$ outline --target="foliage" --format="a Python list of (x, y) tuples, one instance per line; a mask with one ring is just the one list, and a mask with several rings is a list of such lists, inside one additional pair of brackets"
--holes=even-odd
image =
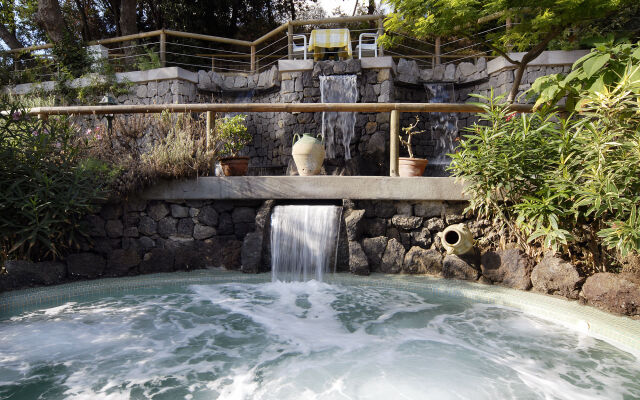
[(149, 70), (161, 67), (161, 63), (158, 54), (151, 49), (145, 49), (145, 54), (141, 55), (137, 57), (135, 65), (138, 70), (142, 71)]
[(3, 253), (13, 258), (39, 260), (61, 257), (67, 250), (76, 248), (84, 235), (84, 228), (81, 222), (85, 215), (94, 211), (95, 203), (104, 199), (109, 179), (109, 174), (103, 163), (80, 157), (89, 144), (86, 140), (77, 140), (76, 131), (66, 118), (54, 118), (44, 121), (27, 116), (26, 112), (16, 104), (2, 97), (0, 106), (4, 110), (11, 110), (8, 114), (0, 114), (0, 244)]
[(406, 140), (399, 132), (399, 141), (407, 148), (410, 158), (414, 158), (411, 142), (414, 135), (421, 134), (425, 132), (424, 130), (418, 131), (414, 131), (419, 122), (419, 117), (416, 117), (416, 120), (414, 124), (411, 124), (407, 127), (402, 128), (402, 130), (406, 136)]
[[(614, 88), (620, 84), (621, 80), (626, 78), (634, 80), (640, 79), (640, 72), (636, 72), (638, 76), (625, 75), (625, 70), (639, 71), (640, 63), (640, 43), (633, 44), (623, 41), (616, 44), (612, 35), (601, 42), (595, 43), (595, 47), (586, 55), (575, 62), (570, 73), (566, 75), (562, 74), (554, 74), (537, 78), (528, 92), (528, 97), (537, 97), (535, 107), (548, 106), (555, 106), (561, 99), (566, 98), (565, 108), (571, 111), (580, 111), (582, 107), (581, 96), (583, 92), (598, 93)], [(640, 90), (635, 92), (640, 94)]]
[(239, 152), (248, 144), (252, 141), (252, 136), (248, 133), (246, 125), (244, 123), (247, 116), (243, 114), (239, 114), (232, 117), (226, 117), (216, 120), (216, 138), (218, 141), (220, 149), (219, 152), (220, 156), (227, 157), (237, 157)]
[[(502, 0), (387, 0), (393, 11), (385, 22), (386, 31), (398, 32), (411, 35), (421, 39), (432, 39), (439, 37), (466, 41), (464, 45), (475, 46), (478, 50), (487, 48), (495, 53), (504, 57), (509, 62), (519, 67), (509, 97), (510, 102), (514, 100), (526, 64), (531, 61), (547, 48), (549, 43), (569, 31), (578, 31), (599, 19), (610, 18), (624, 13), (626, 5), (633, 4), (634, 0), (540, 0), (536, 2), (521, 0), (506, 1)], [(527, 52), (520, 60), (513, 59), (507, 54), (513, 50)], [(395, 35), (393, 39), (386, 34), (381, 40), (387, 46), (395, 40), (401, 40), (402, 35)], [(514, 22), (509, 30), (502, 28), (508, 21)]]
[(137, 114), (125, 116), (116, 116), (113, 122), (113, 128), (110, 132), (100, 120), (85, 132), (92, 144), (87, 156), (101, 160), (109, 165), (114, 172), (115, 178), (111, 188), (113, 197), (124, 197), (164, 178), (186, 178), (209, 174), (215, 156), (213, 150), (206, 150), (205, 141), (205, 123), (200, 119), (195, 119), (189, 114), (171, 114), (166, 112), (160, 115), (147, 115)]
[(55, 58), (57, 66), (63, 71), (73, 77), (78, 77), (90, 71), (91, 61), (85, 43), (77, 40), (66, 30), (62, 41), (53, 44), (53, 54)]
[(636, 92), (640, 87), (640, 76), (637, 69), (626, 68), (618, 84), (600, 92), (584, 91), (583, 113), (580, 117), (570, 116), (566, 120), (555, 112), (539, 111), (527, 116), (511, 113), (501, 97), (481, 98), (488, 102), (475, 104), (484, 109), (481, 123), (471, 127), (460, 144), (459, 151), (452, 155), (452, 174), (465, 180), (471, 200), (469, 209), (483, 216), (492, 217), (508, 225), (523, 246), (531, 252), (561, 248), (579, 258), (585, 268), (605, 269), (611, 258), (604, 249), (613, 250), (619, 264), (622, 258), (640, 250), (640, 220), (637, 209), (640, 202), (640, 105)]

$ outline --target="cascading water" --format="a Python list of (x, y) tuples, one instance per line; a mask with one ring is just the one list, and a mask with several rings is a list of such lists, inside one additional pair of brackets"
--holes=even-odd
[(321, 205), (287, 205), (274, 207), (271, 222), (271, 257), (272, 281), (305, 281), (314, 279), (322, 282), (324, 274), (331, 272), (335, 269), (339, 223), (343, 207)]
[[(456, 147), (455, 140), (458, 136), (458, 128), (457, 126), (458, 118), (456, 113), (430, 113), (431, 131), (431, 136), (436, 144), (434, 153), (435, 157), (429, 160), (429, 164), (443, 170), (452, 160), (446, 155), (454, 152)], [(455, 98), (453, 84), (449, 83), (427, 83), (424, 85), (429, 97), (429, 103), (446, 103), (450, 102)]]
[[(342, 143), (344, 150), (344, 157), (346, 161), (351, 158), (349, 145), (354, 135), (355, 130), (356, 114), (352, 112), (323, 112), (322, 121), (322, 134), (325, 140), (326, 154), (327, 158), (336, 158), (337, 146)], [(332, 76), (320, 76), (321, 103), (356, 103), (358, 98), (357, 79), (357, 75), (334, 75)]]

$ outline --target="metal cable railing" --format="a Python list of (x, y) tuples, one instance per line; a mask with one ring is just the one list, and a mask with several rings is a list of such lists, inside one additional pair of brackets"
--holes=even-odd
[[(294, 28), (307, 34), (314, 27), (335, 25), (352, 26), (350, 42), (355, 56), (360, 32), (382, 32), (381, 18), (385, 16), (363, 16), (289, 22), (275, 29), (252, 42), (176, 31), (162, 30), (97, 41), (89, 44), (104, 46), (109, 53), (107, 58), (98, 58), (95, 63), (111, 64), (117, 73), (132, 70), (144, 64), (146, 69), (154, 66), (177, 65), (193, 70), (218, 70), (222, 72), (260, 72), (272, 67), (280, 60), (293, 58), (291, 51)], [(446, 65), (484, 56), (490, 56), (491, 50), (481, 49), (492, 40), (483, 37), (501, 29), (508, 29), (513, 23), (495, 26), (468, 37), (458, 37), (441, 44), (439, 38), (434, 42), (414, 37), (404, 32), (386, 31), (387, 36), (402, 38), (383, 50), (388, 55), (414, 61), (424, 69), (439, 64)], [(29, 74), (35, 73), (40, 77), (54, 75), (61, 71), (49, 49), (53, 46), (46, 44), (18, 50), (14, 53), (1, 52), (0, 57), (4, 58), (5, 66), (13, 67), (9, 75), (16, 77), (16, 83), (22, 77), (29, 78)], [(362, 27), (366, 21), (378, 21), (378, 27)], [(31, 55), (24, 59), (19, 54), (27, 51)], [(475, 43), (466, 43), (475, 39)], [(443, 64), (440, 59), (447, 59)]]

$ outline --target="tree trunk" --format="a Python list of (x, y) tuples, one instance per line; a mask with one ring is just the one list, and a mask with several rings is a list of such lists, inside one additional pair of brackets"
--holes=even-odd
[(524, 72), (527, 66), (524, 62), (520, 62), (517, 68), (514, 76), (514, 80), (507, 99), (508, 103), (512, 103), (515, 101)]
[(38, 0), (38, 10), (36, 14), (36, 18), (41, 26), (45, 31), (50, 40), (55, 43), (61, 43), (64, 39), (66, 29), (58, 0)]
[(508, 98), (508, 103), (513, 103), (517, 95), (522, 78), (528, 64), (536, 58), (543, 52), (550, 41), (556, 37), (563, 31), (563, 27), (557, 27), (552, 29), (543, 40), (525, 54), (520, 62), (514, 62), (514, 60), (507, 58), (510, 62), (515, 64), (518, 66)]
[(24, 47), (16, 37), (14, 33), (9, 30), (4, 24), (0, 24), (0, 39), (11, 49), (15, 49)]
[[(120, 27), (122, 36), (130, 35), (137, 33), (136, 6), (138, 1), (134, 0), (121, 0), (120, 11)], [(124, 53), (126, 57), (124, 60), (126, 64), (131, 64), (135, 61), (135, 57), (136, 52), (134, 47), (124, 47)], [(135, 40), (127, 42), (122, 42), (120, 46), (132, 46), (136, 44)]]
[(369, 0), (367, 13), (370, 15), (373, 15), (375, 11), (375, 0)]
[(137, 33), (137, 27), (136, 12), (137, 0), (122, 0), (120, 8), (120, 19), (119, 17), (121, 32), (122, 35), (129, 35)]
[(294, 0), (290, 0), (288, 1), (289, 5), (291, 20), (296, 20), (296, 16), (295, 5)]
[(82, 27), (82, 33), (83, 41), (90, 41), (91, 39), (90, 29), (89, 28), (87, 15), (86, 15), (84, 3), (80, 0), (75, 0), (75, 2), (81, 17)]

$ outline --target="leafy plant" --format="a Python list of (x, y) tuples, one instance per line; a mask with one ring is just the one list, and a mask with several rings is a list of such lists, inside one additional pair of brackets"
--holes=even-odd
[(225, 157), (237, 157), (239, 153), (245, 146), (251, 142), (252, 136), (248, 133), (246, 125), (244, 123), (247, 116), (243, 114), (239, 114), (232, 117), (226, 117), (216, 120), (216, 138), (219, 144), (219, 155)]
[(414, 124), (411, 124), (407, 127), (402, 128), (403, 133), (406, 137), (406, 140), (399, 132), (399, 141), (407, 148), (410, 158), (414, 158), (411, 142), (413, 136), (416, 135), (421, 134), (425, 132), (424, 130), (418, 131), (414, 131), (419, 122), (419, 117), (416, 117), (416, 120)]
[[(569, 32), (573, 34), (591, 26), (596, 21), (608, 20), (626, 14), (628, 6), (637, 2), (632, 0), (539, 0), (535, 2), (520, 0), (387, 0), (392, 10), (385, 22), (386, 32), (399, 32), (400, 36), (385, 34), (382, 39), (385, 46), (401, 39), (406, 34), (432, 42), (436, 37), (449, 38), (451, 42), (464, 41), (466, 47), (481, 46), (504, 58), (508, 62), (516, 67), (508, 101), (513, 102), (516, 98), (522, 78), (528, 64), (546, 50), (552, 41), (560, 39)], [(525, 53), (519, 57), (512, 57), (513, 50)], [(502, 28), (510, 21), (518, 21), (507, 29)]]
[(58, 258), (67, 251), (78, 247), (86, 232), (82, 223), (85, 216), (95, 210), (96, 203), (105, 198), (108, 184), (108, 171), (103, 163), (81, 157), (89, 142), (77, 138), (77, 131), (67, 118), (51, 118), (46, 121), (29, 117), (23, 109), (2, 97), (0, 101), (0, 108), (11, 111), (0, 115), (0, 245), (3, 254), (13, 258), (37, 260)]
[(524, 248), (531, 252), (563, 249), (566, 254), (573, 254), (587, 269), (606, 270), (613, 261), (619, 266), (624, 258), (640, 250), (640, 219), (637, 214), (640, 201), (640, 106), (637, 93), (640, 89), (640, 68), (627, 65), (615, 85), (604, 87), (602, 91), (591, 91), (588, 87), (579, 94), (582, 98), (581, 114), (562, 118), (559, 114), (542, 110), (526, 115), (511, 113), (502, 98), (482, 98), (487, 102), (475, 103), (484, 109), (480, 124), (475, 125), (464, 135), (457, 153), (451, 155), (453, 161), (450, 168), (454, 175), (465, 180), (471, 200), (469, 209), (507, 224)]
[[(566, 98), (565, 108), (570, 111), (581, 111), (583, 104), (581, 100), (585, 92), (596, 93), (601, 93), (606, 90), (610, 90), (620, 84), (622, 79), (628, 79), (635, 80), (640, 79), (640, 53), (640, 43), (633, 44), (623, 41), (616, 44), (612, 35), (602, 41), (594, 43), (594, 47), (591, 52), (581, 58), (574, 63), (570, 74), (553, 74), (536, 79), (527, 93), (528, 98), (536, 98), (535, 107), (548, 106), (555, 106), (561, 99)], [(628, 70), (639, 76), (624, 73)], [(638, 95), (640, 93), (637, 89), (633, 89)]]
[(144, 48), (145, 54), (136, 57), (136, 61), (135, 65), (137, 69), (142, 71), (147, 70), (153, 69), (161, 67), (161, 63), (158, 54), (151, 49)]

